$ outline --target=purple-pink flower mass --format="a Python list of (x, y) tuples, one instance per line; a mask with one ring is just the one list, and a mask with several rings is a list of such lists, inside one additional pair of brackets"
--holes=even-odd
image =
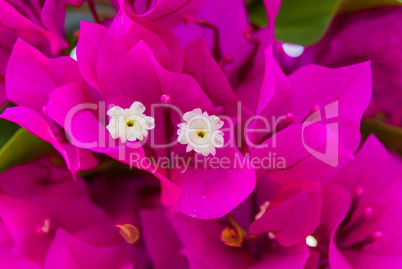
[(391, 269), (402, 268), (402, 79), (402, 5), (400, 1), (329, 1), (325, 6), (319, 1), (255, 0), (0, 0), (0, 269), (143, 269), (150, 268), (193, 269), (300, 268), (312, 269), (377, 268)]

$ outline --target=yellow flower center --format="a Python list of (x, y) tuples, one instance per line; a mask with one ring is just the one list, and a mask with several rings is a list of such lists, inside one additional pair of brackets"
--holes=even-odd
[(126, 126), (129, 127), (133, 127), (135, 125), (135, 121), (133, 120), (130, 120), (126, 121)]
[(204, 138), (206, 134), (205, 132), (200, 130), (200, 131), (197, 132), (198, 137), (200, 138)]

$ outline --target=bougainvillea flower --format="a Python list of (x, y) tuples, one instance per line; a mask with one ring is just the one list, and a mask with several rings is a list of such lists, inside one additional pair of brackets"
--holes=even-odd
[[(138, 42), (139, 36), (131, 29), (135, 29), (134, 21), (130, 21), (130, 17), (121, 9), (119, 13), (103, 38), (101, 47), (92, 59), (91, 68), (95, 69), (91, 74), (98, 74), (99, 78), (107, 76), (107, 73), (102, 73), (105, 67), (110, 68), (110, 62), (117, 62), (107, 53), (111, 50), (110, 46), (123, 43), (116, 40), (118, 38), (125, 38), (133, 47), (125, 47), (120, 50), (128, 51), (123, 57), (119, 55), (114, 57), (122, 57), (111, 73), (109, 83), (105, 80), (99, 84), (100, 91), (104, 97), (107, 105), (112, 104), (127, 108), (134, 101), (140, 101), (147, 107), (151, 108), (153, 104), (161, 104), (161, 97), (169, 96), (170, 104), (175, 106), (185, 113), (196, 108), (214, 113), (213, 103), (221, 105), (222, 95), (213, 92), (218, 90), (221, 82), (226, 86), (225, 91), (230, 91), (230, 87), (223, 73), (212, 60), (209, 52), (202, 50), (211, 69), (201, 69), (201, 73), (197, 77), (198, 81), (202, 79), (202, 72), (213, 71), (217, 74), (217, 80), (201, 81), (203, 88), (191, 76), (178, 73), (172, 73), (164, 69), (160, 64), (161, 59), (173, 59), (177, 62), (179, 58), (171, 56), (167, 53), (164, 57), (155, 47), (155, 42)], [(225, 197), (226, 191), (231, 192), (230, 188), (220, 189), (207, 179), (212, 176), (216, 178), (220, 172), (216, 169), (208, 170), (196, 169), (197, 173), (181, 171), (173, 181), (181, 187), (182, 192), (177, 209), (182, 211), (191, 209), (191, 215), (208, 218), (208, 214), (201, 212), (208, 210), (213, 214), (223, 214), (232, 208), (214, 206), (210, 203), (220, 203), (218, 197)], [(159, 110), (155, 110), (155, 128), (152, 132), (158, 144), (161, 144), (172, 141), (172, 135), (169, 130), (170, 121), (173, 127), (182, 121), (172, 112)], [(222, 184), (226, 186), (226, 181), (239, 182), (236, 180), (242, 180), (242, 184), (237, 183), (242, 191), (235, 195), (241, 199), (234, 199), (228, 203), (224, 202), (228, 207), (237, 204), (251, 192), (254, 184), (253, 173), (239, 173), (240, 169), (231, 170), (227, 169), (222, 178)], [(77, 50), (79, 67), (80, 66), (81, 44), (83, 49), (88, 48), (86, 42), (95, 44), (97, 39), (103, 35), (96, 35), (91, 39), (90, 33), (101, 33), (98, 25), (86, 24), (83, 28), (98, 28), (93, 31), (85, 30), (87, 38), (79, 42)], [(170, 152), (165, 149), (152, 149), (145, 144), (146, 155), (151, 152), (151, 156), (166, 156)], [(117, 35), (115, 31), (123, 26), (127, 27), (125, 32)], [(160, 169), (156, 171), (167, 178), (169, 172)], [(166, 37), (170, 36), (168, 30), (160, 30)], [(188, 63), (186, 55), (186, 70), (192, 70)], [(81, 51), (86, 65), (88, 62), (84, 52)], [(230, 155), (237, 150), (222, 151)], [(159, 59), (152, 53), (156, 51), (161, 55)], [(181, 150), (173, 149), (176, 153), (181, 151), (184, 153), (184, 145)], [(194, 194), (196, 189), (200, 189), (197, 195)], [(140, 91), (132, 91), (132, 89), (144, 89)], [(179, 50), (175, 48), (176, 54), (180, 54)], [(169, 43), (177, 45), (174, 40)], [(223, 158), (226, 156), (221, 154), (219, 158)], [(187, 191), (194, 195), (186, 195)], [(201, 175), (208, 172), (208, 176)], [(154, 167), (149, 171), (154, 172)], [(153, 29), (154, 25), (147, 29)], [(199, 178), (205, 178), (200, 182)], [(209, 195), (210, 192), (218, 192)], [(204, 201), (208, 201), (206, 206)], [(213, 196), (214, 200), (209, 199)]]
[(402, 185), (401, 176), (398, 172), (397, 164), (381, 144), (374, 136), (370, 136), (355, 157), (355, 159), (350, 161), (340, 170), (331, 183), (323, 188), (323, 207), (321, 224), (313, 235), (318, 242), (317, 249), (311, 247), (311, 251), (318, 251), (321, 255), (315, 255), (315, 262), (311, 261), (309, 263), (329, 263), (332, 268), (377, 268), (381, 267), (398, 268), (402, 262), (402, 251), (399, 243), (401, 239), (401, 232), (400, 212), (402, 205), (401, 195)]
[(65, 13), (65, 6), (64, 1), (59, 1), (51, 0), (43, 1), (37, 4), (29, 3), (23, 1), (15, 0), (8, 1), (0, 0), (0, 34), (2, 38), (0, 44), (0, 106), (4, 105), (6, 99), (4, 95), (4, 83), (6, 66), (14, 44), (19, 37), (28, 42), (39, 49), (48, 56), (56, 56), (62, 49), (66, 48), (68, 44), (62, 37)]
[[(66, 0), (66, 4), (78, 7), (82, 6), (82, 4), (87, 0)], [(92, 0), (87, 1), (89, 2)]]
[(54, 129), (37, 113), (34, 111), (24, 107), (14, 107), (12, 108), (7, 108), (0, 116), (0, 118), (8, 120), (19, 124), (33, 134), (39, 137), (53, 146), (57, 150), (58, 150), (63, 157), (69, 169), (72, 173), (75, 176), (78, 171), (88, 170), (96, 166), (98, 163), (92, 154), (87, 150), (78, 148), (58, 137), (59, 132), (54, 133)]
[(322, 267), (329, 267), (329, 247), (330, 241), (342, 220), (346, 215), (350, 205), (351, 197), (345, 188), (336, 184), (328, 183), (323, 185), (321, 190), (322, 198), (322, 208), (320, 224), (319, 225), (312, 235), (313, 240), (315, 240), (316, 244), (309, 247), (310, 256), (306, 264), (306, 269), (316, 269)]
[(176, 269), (185, 269), (189, 268), (189, 263), (183, 251), (183, 244), (180, 240), (170, 222), (164, 209), (162, 208), (156, 208), (154, 209), (143, 209), (140, 213), (140, 219), (143, 230), (143, 238), (148, 252), (152, 260), (153, 268), (158, 269), (167, 268)]
[(373, 94), (370, 105), (365, 114), (368, 117), (372, 117), (377, 113), (384, 113), (385, 117), (393, 124), (398, 125), (402, 125), (402, 114), (399, 106), (402, 101), (400, 91), (402, 84), (402, 79), (400, 75), (402, 71), (400, 63), (402, 59), (401, 39), (402, 23), (401, 19), (402, 13), (402, 7), (382, 7), (380, 8), (370, 9), (340, 16), (335, 19), (325, 37), (318, 44), (306, 48), (303, 54), (299, 58), (291, 59), (287, 58), (284, 64), (285, 68), (292, 70), (305, 64), (314, 63), (330, 67), (339, 67), (366, 61), (370, 60), (373, 73)]
[(214, 106), (220, 110), (218, 111), (225, 115), (234, 115), (236, 112), (238, 99), (233, 91), (228, 79), (221, 67), (214, 59), (205, 39), (197, 39), (185, 47), (184, 54), (184, 62), (183, 73), (188, 74), (195, 78), (203, 91), (207, 94)]
[[(242, 102), (245, 115), (244, 123), (254, 115), (269, 121), (267, 122), (257, 119), (249, 125), (248, 142), (251, 142), (251, 158), (260, 158), (271, 155), (278, 159), (283, 159), (286, 167), (275, 167), (268, 169), (257, 169), (257, 178), (269, 171), (271, 178), (284, 182), (296, 178), (312, 180), (328, 181), (345, 162), (352, 157), (360, 142), (360, 119), (369, 102), (371, 91), (371, 84), (370, 67), (368, 63), (336, 69), (329, 69), (313, 65), (302, 68), (288, 76), (284, 74), (274, 57), (276, 50), (276, 45), (273, 40), (273, 25), (280, 4), (276, 1), (266, 1), (265, 6), (268, 18), (268, 27), (252, 33), (251, 36), (256, 48), (249, 60), (246, 75), (235, 90), (237, 95)], [(265, 128), (265, 132), (255, 133)], [(350, 101), (357, 105), (350, 106)]]
[(341, 185), (347, 189), (352, 196), (351, 205), (348, 212), (338, 228), (330, 245), (330, 262), (336, 268), (377, 268), (383, 266), (390, 268), (400, 267), (402, 263), (402, 250), (400, 246), (401, 234), (400, 212), (402, 207), (401, 191), (402, 187), (401, 176), (398, 172), (397, 164), (382, 145), (374, 136), (370, 136), (353, 161), (347, 164), (332, 181)]
[[(86, 85), (78, 69), (77, 62), (68, 57), (61, 57), (54, 59), (49, 59), (20, 39), (15, 46), (7, 72), (9, 79), (7, 83), (7, 94), (11, 100), (20, 106), (6, 109), (1, 117), (16, 122), (32, 133), (52, 144), (64, 157), (70, 169), (74, 174), (79, 170), (81, 163), (86, 164), (94, 163), (79, 159), (76, 152), (81, 151), (85, 142), (93, 142), (99, 140), (99, 133), (108, 134), (107, 130), (92, 113), (80, 113), (74, 115), (75, 119), (69, 129), (70, 133), (70, 138), (74, 138), (71, 144), (76, 144), (76, 148), (62, 137), (58, 128), (48, 116), (53, 116), (56, 123), (64, 123), (66, 116), (74, 106), (90, 102), (97, 104), (101, 99), (94, 89), (89, 91), (95, 94), (87, 93)], [(113, 142), (114, 148), (99, 149), (100, 152), (105, 152), (117, 158), (120, 147)], [(63, 103), (52, 104), (46, 102), (60, 91), (58, 96), (63, 99)], [(83, 134), (74, 131), (83, 116), (85, 121), (81, 130)], [(59, 105), (64, 103), (63, 110), (64, 114), (60, 115), (61, 111), (53, 111), (53, 105), (60, 110)], [(28, 94), (32, 94), (32, 89), (35, 89), (35, 98), (30, 98)], [(23, 74), (29, 74), (33, 77), (29, 79)], [(67, 94), (69, 98), (64, 98), (63, 94)], [(92, 148), (100, 148), (93, 145)], [(133, 149), (134, 153), (139, 150)]]
[(168, 25), (170, 26), (178, 23), (178, 21), (182, 19), (183, 16), (190, 13), (191, 14), (198, 11), (203, 4), (204, 0), (174, 0), (176, 1), (162, 0), (151, 1), (143, 0), (138, 1), (128, 0), (113, 0), (115, 6), (124, 6), (127, 12), (131, 13), (137, 17), (144, 19), (151, 22), (156, 22), (161, 25)]
[(245, 33), (250, 27), (247, 16), (247, 12), (244, 1), (240, 0), (230, 1), (220, 1), (206, 0), (198, 11), (192, 14), (190, 13), (181, 18), (182, 22), (172, 29), (181, 40), (184, 47), (196, 39), (205, 38), (214, 58), (223, 68), (226, 72), (230, 81), (235, 81), (242, 66), (253, 49), (253, 45), (249, 43)]
[[(181, 116), (173, 109), (163, 107), (163, 99), (184, 113), (197, 109), (219, 116), (222, 109), (214, 106), (210, 98), (217, 96), (213, 91), (220, 89), (215, 81), (203, 81), (206, 92), (201, 88), (196, 79), (187, 74), (179, 73), (183, 64), (183, 53), (177, 38), (169, 30), (137, 18), (131, 18), (121, 8), (109, 28), (91, 23), (83, 23), (77, 50), (77, 62), (60, 58), (51, 60), (39, 55), (37, 62), (43, 61), (42, 67), (38, 66), (33, 72), (26, 71), (32, 66), (23, 64), (24, 60), (19, 58), (21, 45), (15, 46), (7, 76), (19, 78), (23, 69), (25, 74), (37, 74), (36, 79), (23, 78), (24, 82), (18, 85), (18, 80), (8, 87), (9, 95), (23, 100), (18, 105), (29, 106), (23, 92), (31, 91), (32, 87), (20, 87), (33, 84), (43, 96), (40, 100), (48, 100), (45, 106), (46, 117), (64, 127), (72, 144), (80, 148), (87, 148), (99, 153), (104, 153), (123, 162), (152, 173), (161, 180), (163, 189), (162, 199), (166, 204), (175, 205), (176, 209), (201, 218), (220, 217), (232, 209), (248, 196), (254, 187), (255, 179), (253, 169), (234, 166), (236, 154), (239, 162), (244, 162), (244, 158), (234, 145), (233, 126), (228, 124), (225, 131), (231, 133), (227, 141), (230, 146), (217, 152), (216, 159), (229, 159), (229, 166), (227, 170), (211, 169), (198, 169), (193, 162), (187, 170), (174, 171), (157, 163), (162, 158), (170, 158), (172, 152), (182, 157), (186, 154), (184, 144), (166, 148), (153, 145), (163, 145), (178, 140), (173, 136), (175, 126), (181, 122)], [(126, 143), (114, 139), (106, 129), (107, 120), (106, 111), (110, 108), (118, 106), (124, 109), (128, 108), (135, 102), (141, 102), (154, 119), (155, 129), (149, 131), (150, 135), (141, 141)], [(66, 61), (65, 66), (45, 72), (54, 61)], [(218, 66), (209, 62), (208, 65), (213, 67), (220, 80), (225, 82), (223, 71), (217, 71)], [(35, 105), (35, 111), (45, 104), (41, 102)], [(36, 82), (41, 76), (46, 84)], [(220, 103), (221, 97), (214, 103)], [(24, 65), (18, 70), (17, 65)]]
[[(162, 95), (170, 95), (171, 103), (185, 112), (198, 108), (215, 114), (208, 96), (200, 88), (197, 82), (189, 76), (176, 73), (168, 73), (159, 67), (158, 63), (153, 60), (153, 56), (143, 43), (139, 43), (131, 51), (138, 49), (142, 53), (129, 53), (120, 66), (116, 66), (116, 76), (112, 79), (121, 85), (120, 81), (127, 81), (121, 86), (122, 94), (116, 91), (110, 92), (111, 101), (124, 106), (123, 102), (130, 103), (134, 100), (140, 101), (146, 106), (151, 107), (153, 103), (159, 103)], [(207, 218), (220, 216), (225, 213), (239, 203), (251, 192), (254, 184), (254, 173), (244, 172), (239, 169), (221, 171), (217, 169), (195, 169), (191, 168), (184, 172), (181, 170), (176, 174), (171, 173), (173, 182), (181, 187), (181, 197), (178, 202), (177, 209), (197, 217)], [(173, 126), (177, 125), (181, 120), (173, 115), (166, 118), (166, 112), (155, 111), (155, 128), (153, 132), (158, 143), (170, 142), (169, 138), (173, 134), (166, 133), (169, 123), (165, 120), (171, 121)], [(158, 79), (159, 83), (154, 83), (158, 80), (150, 79), (148, 85), (138, 84), (147, 76), (154, 77), (154, 69), (159, 70)], [(217, 151), (218, 158), (225, 158), (234, 154), (238, 150), (232, 149), (228, 150)], [(166, 156), (169, 151), (156, 149), (152, 156)], [(130, 91), (128, 89), (146, 87), (150, 90), (146, 93)], [(190, 86), (190, 90), (183, 99), (181, 91)], [(156, 170), (161, 174), (169, 177), (168, 171)], [(208, 178), (221, 178), (220, 183), (216, 183)], [(229, 200), (224, 199), (231, 192), (234, 199)], [(174, 149), (176, 153), (184, 152), (185, 146), (180, 150)], [(136, 70), (143, 70), (137, 76), (133, 76)], [(130, 66), (122, 66), (124, 62), (131, 63)], [(237, 187), (232, 191), (228, 185)], [(221, 203), (221, 199), (225, 200), (224, 207)], [(133, 62), (139, 63), (138, 67), (134, 66)], [(150, 68), (145, 68), (145, 64), (149, 64)], [(142, 60), (136, 60), (139, 56)], [(179, 80), (182, 84), (176, 84)], [(130, 92), (130, 96), (124, 93)]]
[[(249, 138), (257, 148), (251, 151), (251, 156), (267, 156), (268, 152), (275, 153), (277, 158), (285, 158), (287, 166), (283, 172), (277, 170), (270, 174), (271, 178), (277, 178), (290, 176), (306, 179), (317, 179), (327, 182), (336, 171), (335, 167), (340, 167), (346, 160), (350, 159), (360, 143), (360, 119), (369, 102), (371, 90), (370, 64), (366, 63), (335, 69), (330, 69), (314, 65), (306, 66), (294, 72), (288, 77), (284, 75), (272, 55), (272, 49), (266, 49), (266, 66), (264, 82), (261, 88), (257, 90), (259, 97), (258, 102), (255, 107), (255, 113), (270, 121), (270, 132), (256, 133), (252, 130), (266, 128), (263, 121), (256, 119), (254, 124), (249, 127), (251, 134)], [(269, 169), (261, 172), (266, 172), (273, 169)], [(315, 176), (311, 177), (314, 171)], [(355, 106), (350, 106), (351, 102)]]
[(240, 70), (234, 88), (237, 95), (241, 99), (243, 106), (249, 109), (251, 114), (254, 115), (255, 110), (259, 97), (259, 93), (258, 89), (261, 89), (264, 81), (266, 66), (267, 62), (265, 57), (266, 53), (265, 50), (275, 44), (274, 39), (274, 26), (276, 17), (280, 7), (280, 0), (263, 0), (267, 18), (267, 25), (265, 28), (254, 30), (251, 28), (245, 31), (245, 35), (250, 43), (253, 47), (252, 51), (250, 52)]
[(307, 236), (315, 231), (320, 219), (321, 211), (321, 194), (319, 182), (313, 181), (308, 181), (296, 180), (284, 185), (271, 198), (267, 189), (271, 187), (265, 181), (269, 180), (265, 178), (261, 178), (258, 182), (256, 189), (256, 197), (257, 203), (261, 202), (262, 207), (259, 213), (255, 217), (255, 221), (250, 225), (249, 232), (249, 236), (255, 236), (270, 233), (270, 236), (275, 238), (282, 246), (291, 246), (304, 241)]
[(0, 175), (0, 183), (2, 191), (0, 198), (1, 224), (5, 229), (1, 230), (3, 238), (8, 238), (8, 243), (2, 241), (2, 252), (8, 254), (0, 256), (0, 263), (7, 268), (14, 268), (19, 265), (27, 264), (32, 266), (27, 268), (122, 268), (133, 263), (129, 253), (130, 245), (120, 236), (114, 220), (105, 212), (91, 201), (86, 183), (81, 178), (74, 181), (68, 170), (64, 167), (58, 167), (51, 163), (48, 155), (39, 160), (12, 168)]
[[(160, 189), (158, 180), (150, 174), (133, 170), (123, 169), (120, 167), (107, 172), (102, 171), (92, 176), (92, 180), (88, 183), (92, 201), (103, 209), (113, 219), (114, 223), (120, 227), (127, 227), (137, 229), (137, 233), (134, 233), (131, 237), (131, 233), (121, 234), (123, 238), (127, 241), (127, 248), (135, 266), (143, 268), (151, 268), (151, 263), (150, 256), (152, 256), (151, 250), (145, 247), (148, 237), (155, 238), (159, 244), (159, 249), (157, 255), (163, 255), (173, 248), (174, 236), (164, 238), (159, 236), (163, 232), (163, 227), (168, 226), (162, 218), (156, 220), (152, 223), (147, 223), (146, 226), (151, 225), (155, 225), (161, 227), (162, 231), (152, 230), (152, 234), (147, 234), (143, 221), (142, 209), (159, 208), (163, 208), (160, 201)], [(173, 239), (170, 243), (170, 248), (162, 244), (163, 239)], [(135, 239), (135, 243), (128, 243)]]
[[(303, 268), (308, 256), (308, 252), (305, 244), (299, 244), (295, 246), (287, 248), (282, 247), (274, 241), (264, 242), (260, 240), (250, 240), (248, 247), (232, 247), (225, 244), (221, 239), (221, 233), (228, 224), (226, 220), (221, 219), (213, 220), (198, 220), (184, 215), (178, 212), (156, 209), (151, 210), (145, 210), (141, 213), (145, 239), (147, 247), (150, 252), (155, 268), (166, 268), (166, 264), (174, 264), (179, 268), (266, 268)], [(258, 254), (255, 251), (259, 245)], [(162, 245), (166, 247), (161, 250)]]
[(135, 17), (143, 19), (170, 28), (178, 37), (184, 47), (197, 39), (204, 38), (212, 52), (213, 57), (226, 72), (231, 81), (236, 81), (240, 71), (241, 67), (245, 64), (246, 60), (252, 52), (253, 45), (249, 42), (246, 34), (250, 28), (248, 20), (246, 7), (244, 1), (240, 0), (232, 1), (217, 1), (209, 0), (205, 1), (195, 0), (188, 1), (184, 0), (174, 1), (161, 0), (149, 2), (145, 1), (128, 1), (120, 0), (120, 6), (125, 6), (125, 11)]
[[(68, 57), (62, 57), (55, 59), (51, 59), (47, 58), (20, 38), (16, 43), (9, 62), (6, 76), (7, 94), (8, 99), (19, 106), (6, 109), (0, 117), (15, 122), (34, 134), (53, 145), (63, 156), (69, 169), (75, 174), (79, 171), (89, 169), (95, 166), (97, 163), (90, 153), (72, 146), (52, 121), (45, 116), (46, 111), (45, 106), (48, 100), (50, 92), (56, 88), (77, 78), (83, 80), (79, 76), (79, 71), (75, 61)], [(26, 73), (30, 75), (30, 79), (27, 79)]]
[[(249, 161), (240, 153), (238, 149), (230, 146), (226, 146), (216, 149), (216, 155), (205, 157), (201, 155), (194, 155), (194, 157), (189, 159), (189, 165), (186, 170), (178, 167), (170, 171), (171, 173), (171, 179), (176, 185), (180, 186), (181, 194), (177, 202), (173, 208), (190, 216), (202, 219), (218, 218), (226, 214), (248, 197), (255, 187), (255, 175), (254, 170)], [(233, 137), (232, 129), (231, 131), (225, 131), (223, 137), (228, 138)], [(234, 141), (227, 140), (224, 142), (234, 145)]]

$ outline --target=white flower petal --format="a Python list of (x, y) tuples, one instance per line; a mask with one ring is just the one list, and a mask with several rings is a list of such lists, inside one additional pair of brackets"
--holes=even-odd
[(186, 148), (186, 152), (189, 152), (193, 150), (194, 149), (189, 143)]
[(144, 105), (140, 102), (134, 102), (130, 107), (128, 110), (129, 111), (134, 115), (142, 115), (145, 111), (146, 109)]
[(115, 117), (119, 116), (124, 115), (124, 109), (120, 108), (122, 107), (116, 106), (114, 107), (113, 107), (107, 111), (107, 115), (112, 116), (110, 117)]
[(150, 130), (154, 129), (155, 127), (155, 119), (153, 117), (145, 116), (144, 118), (147, 124), (147, 129)]
[(212, 147), (209, 148), (211, 154), (214, 156), (216, 155), (216, 148), (212, 146)]
[(183, 118), (186, 122), (191, 118), (195, 116), (201, 116), (202, 114), (202, 110), (198, 108), (192, 111), (186, 112), (183, 116)]

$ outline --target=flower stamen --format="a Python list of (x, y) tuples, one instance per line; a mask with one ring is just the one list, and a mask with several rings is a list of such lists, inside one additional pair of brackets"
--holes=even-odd
[(139, 239), (140, 235), (138, 228), (133, 225), (129, 224), (125, 224), (121, 225), (116, 225), (120, 230), (119, 232), (121, 236), (125, 239), (127, 243), (132, 244), (136, 243)]
[(350, 226), (341, 230), (343, 231), (339, 234), (339, 238), (344, 238), (354, 230), (362, 225), (368, 219), (373, 216), (373, 209), (370, 207), (368, 207), (364, 209), (363, 214), (356, 219), (353, 223), (349, 225)]
[(270, 203), (271, 202), (268, 201), (264, 202), (264, 203), (260, 205), (260, 211), (255, 215), (254, 219), (256, 220), (260, 218), (264, 215), (270, 204)]
[(285, 118), (280, 121), (271, 132), (270, 132), (266, 135), (262, 137), (259, 144), (263, 143), (266, 140), (270, 138), (277, 133), (285, 129), (291, 125), (294, 121), (294, 116), (292, 113), (288, 113)]
[(359, 203), (361, 197), (364, 193), (364, 189), (361, 187), (359, 187), (354, 191), (351, 203), (348, 211), (347, 214), (342, 222), (341, 221), (340, 227), (345, 227), (351, 221), (353, 213), (354, 213)]
[(366, 245), (371, 244), (380, 239), (383, 237), (383, 233), (381, 231), (377, 231), (369, 235), (365, 238), (359, 242), (353, 244), (350, 248), (359, 249), (363, 248)]
[(163, 95), (162, 95), (160, 99), (161, 101), (161, 103), (166, 104), (171, 104), (171, 96), (169, 94), (165, 94)]
[(302, 122), (306, 122), (307, 121), (312, 122), (316, 116), (317, 117), (319, 115), (320, 107), (319, 105), (315, 105), (310, 111), (308, 115), (304, 118)]
[(225, 244), (232, 247), (241, 247), (247, 234), (247, 233), (233, 218), (229, 213), (227, 216), (231, 225), (222, 230), (221, 235), (221, 241)]

